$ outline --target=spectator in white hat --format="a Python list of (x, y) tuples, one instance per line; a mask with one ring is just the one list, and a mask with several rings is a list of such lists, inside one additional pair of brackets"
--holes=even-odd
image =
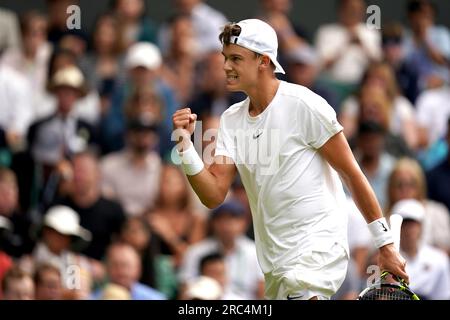
[(162, 113), (164, 116), (162, 122), (162, 126), (158, 133), (162, 136), (159, 148), (161, 153), (169, 152), (172, 145), (170, 141), (171, 125), (169, 114), (177, 108), (178, 106), (173, 89), (162, 79), (161, 74), (162, 57), (159, 48), (153, 44), (144, 42), (140, 42), (131, 46), (127, 51), (124, 64), (126, 69), (128, 78), (125, 83), (121, 83), (117, 86), (112, 94), (111, 105), (105, 113), (100, 123), (101, 133), (101, 145), (103, 153), (107, 153), (120, 150), (125, 146), (125, 134), (126, 120), (124, 114), (125, 104), (133, 94), (135, 92), (150, 87), (161, 99), (165, 108)]
[(425, 209), (420, 201), (412, 199), (398, 201), (392, 208), (391, 214), (398, 214), (403, 217), (400, 240), (400, 251), (407, 261), (406, 270), (410, 277), (410, 286), (413, 291), (417, 293), (422, 300), (428, 299), (433, 300), (445, 300), (450, 299), (450, 267), (447, 255), (442, 251), (421, 242), (422, 230), (422, 226), (425, 216)]
[(67, 289), (79, 289), (72, 287), (71, 277), (76, 270), (89, 269), (89, 264), (87, 259), (76, 252), (88, 244), (92, 237), (91, 233), (87, 230), (80, 226), (78, 214), (71, 208), (64, 206), (52, 206), (46, 213), (43, 219), (42, 226), (37, 233), (39, 237), (37, 244), (33, 251), (31, 257), (26, 256), (21, 259), (21, 263), (26, 270), (33, 272), (36, 267), (44, 263), (51, 264), (60, 270), (62, 281), (62, 286)]

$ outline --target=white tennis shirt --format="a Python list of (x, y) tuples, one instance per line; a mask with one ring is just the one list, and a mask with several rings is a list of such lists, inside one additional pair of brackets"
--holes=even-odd
[(342, 130), (342, 126), (337, 122), (335, 112), (325, 100), (305, 87), (282, 81), (274, 98), (262, 113), (255, 117), (249, 115), (249, 98), (228, 108), (221, 117), (215, 154), (231, 158), (236, 166), (247, 193), (252, 212), (258, 260), (263, 272), (283, 272), (295, 266), (298, 257), (309, 250), (328, 252), (335, 243), (340, 243), (348, 252), (347, 237), (347, 214), (345, 210), (345, 196), (342, 185), (337, 173), (318, 153), (318, 149), (333, 136)]

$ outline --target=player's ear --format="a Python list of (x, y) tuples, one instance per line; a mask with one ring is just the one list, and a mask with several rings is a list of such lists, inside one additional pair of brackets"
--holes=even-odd
[(260, 58), (260, 65), (263, 66), (267, 67), (270, 66), (271, 61), (269, 57), (264, 55), (263, 54)]

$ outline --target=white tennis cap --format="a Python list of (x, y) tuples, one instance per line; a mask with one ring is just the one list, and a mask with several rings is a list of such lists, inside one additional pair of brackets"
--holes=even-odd
[(407, 199), (405, 200), (400, 200), (394, 205), (392, 209), (391, 214), (398, 214), (404, 218), (402, 219), (408, 219), (413, 220), (418, 222), (422, 222), (425, 216), (425, 209), (421, 202), (417, 200), (413, 199)]
[(258, 19), (246, 19), (248, 20), (243, 20), (237, 23), (235, 23), (241, 27), (241, 32), (239, 36), (231, 36), (230, 43), (238, 45), (260, 54), (268, 56), (276, 67), (275, 73), (286, 73), (277, 60), (278, 42), (277, 36), (275, 30), (270, 25), (263, 21)]

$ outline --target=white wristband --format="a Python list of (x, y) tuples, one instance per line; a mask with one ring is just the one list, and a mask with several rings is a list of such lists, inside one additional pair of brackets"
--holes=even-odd
[(393, 236), (385, 218), (383, 217), (369, 223), (368, 226), (374, 240), (376, 247), (379, 248), (383, 246), (394, 242)]
[(182, 168), (186, 175), (192, 176), (196, 175), (202, 171), (204, 167), (204, 164), (200, 157), (196, 151), (193, 145), (191, 143), (191, 146), (186, 150), (182, 152), (178, 152), (179, 155), (182, 161)]

